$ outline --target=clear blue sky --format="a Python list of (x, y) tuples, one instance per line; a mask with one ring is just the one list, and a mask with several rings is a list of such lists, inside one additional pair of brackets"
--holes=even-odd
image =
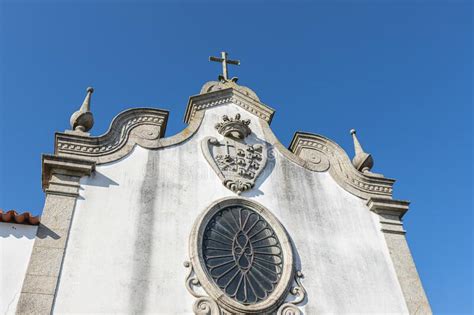
[(127, 108), (149, 106), (171, 110), (167, 136), (178, 133), (184, 126), (182, 120), (188, 96), (198, 93), (202, 84), (217, 77), (221, 67), (207, 61), (208, 55), (216, 55), (224, 49), (241, 61), (241, 67), (232, 67), (231, 74), (239, 76), (241, 83), (254, 89), (263, 101), (277, 110), (272, 127), (281, 141), (287, 145), (297, 130), (322, 134), (336, 141), (352, 156), (353, 152), (349, 129), (356, 128), (364, 148), (374, 155), (375, 170), (397, 180), (393, 197), (413, 201), (410, 210), (405, 217), (408, 241), (433, 309), (437, 313), (453, 314), (472, 313), (473, 251), (472, 147), (473, 99), (473, 7), (470, 1), (447, 0), (443, 1), (347, 1), (311, 2), (279, 2), (207, 2), (174, 4), (170, 2), (56, 1), (3, 1), (0, 5), (1, 96), (0, 101), (0, 208), (40, 213), (44, 200), (41, 188), (41, 154), (53, 152), (54, 132), (69, 129), (69, 116), (81, 105), (87, 85), (95, 86), (92, 105), (96, 123), (92, 131), (93, 135), (103, 134), (114, 115)]

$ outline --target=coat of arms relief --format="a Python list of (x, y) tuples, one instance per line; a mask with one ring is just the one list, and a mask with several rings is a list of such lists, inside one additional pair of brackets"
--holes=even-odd
[(266, 165), (267, 159), (267, 154), (265, 146), (261, 144), (247, 144), (245, 140), (251, 134), (251, 130), (249, 126), (250, 120), (242, 120), (240, 114), (236, 114), (234, 118), (230, 118), (226, 115), (222, 116), (222, 121), (218, 123), (215, 127), (224, 138), (220, 140), (214, 137), (206, 137), (201, 144), (203, 153), (206, 159), (227, 188), (238, 194), (253, 187), (257, 178)]

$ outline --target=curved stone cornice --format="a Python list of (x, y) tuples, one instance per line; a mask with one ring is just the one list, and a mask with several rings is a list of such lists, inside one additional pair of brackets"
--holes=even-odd
[(114, 118), (107, 132), (103, 135), (96, 137), (85, 136), (72, 133), (56, 133), (55, 138), (55, 155), (62, 156), (69, 156), (91, 160), (99, 164), (114, 161), (124, 156), (130, 152), (136, 143), (145, 148), (155, 148), (160, 146), (160, 139), (164, 134), (168, 117), (168, 111), (149, 108), (135, 108), (122, 112)]
[(308, 133), (296, 132), (288, 149), (296, 155), (296, 156), (306, 161), (305, 166), (311, 166), (311, 169), (317, 171), (318, 165), (322, 171), (326, 168), (339, 185), (351, 193), (364, 199), (368, 199), (374, 197), (391, 198), (395, 180), (386, 178), (379, 174), (363, 174), (355, 169), (346, 153), (341, 147), (331, 140), (319, 135)]
[(266, 140), (288, 159), (301, 166), (311, 171), (321, 172), (328, 171), (340, 186), (351, 193), (364, 199), (368, 199), (372, 197), (391, 198), (394, 180), (372, 173), (364, 174), (356, 170), (344, 150), (331, 140), (315, 134), (297, 132), (294, 137), (288, 150), (275, 136), (269, 126), (274, 113), (273, 109), (245, 95), (232, 87), (191, 97), (186, 111), (185, 120), (189, 125), (177, 135), (163, 139), (168, 115), (167, 111), (149, 108), (140, 108), (127, 110), (121, 113), (113, 120), (109, 129), (104, 135), (97, 137), (92, 137), (70, 133), (56, 133), (55, 148), (55, 155), (82, 159), (101, 164), (115, 161), (129, 154), (136, 144), (148, 149), (157, 149), (174, 145), (181, 143), (190, 138), (197, 130), (203, 120), (205, 109), (223, 104), (234, 103), (258, 117), (262, 120), (262, 127)]
[(194, 119), (197, 112), (213, 107), (224, 104), (233, 103), (237, 105), (270, 124), (274, 114), (275, 110), (255, 99), (245, 94), (234, 87), (230, 87), (218, 90), (190, 97), (185, 114), (184, 121), (189, 124)]

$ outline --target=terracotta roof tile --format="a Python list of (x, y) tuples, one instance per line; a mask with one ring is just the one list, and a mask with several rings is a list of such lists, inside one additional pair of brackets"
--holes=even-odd
[(0, 222), (13, 223), (31, 225), (38, 225), (40, 221), (40, 216), (32, 216), (30, 212), (24, 212), (20, 214), (18, 213), (14, 210), (4, 211), (0, 208)]

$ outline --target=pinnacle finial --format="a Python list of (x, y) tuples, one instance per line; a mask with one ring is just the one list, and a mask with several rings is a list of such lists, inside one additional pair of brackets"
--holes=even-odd
[(79, 110), (73, 113), (70, 119), (70, 122), (72, 130), (85, 133), (91, 129), (94, 123), (92, 112), (91, 113), (90, 108), (91, 96), (94, 90), (91, 86), (86, 89), (86, 95), (84, 100)]
[(352, 158), (352, 163), (356, 169), (364, 173), (370, 172), (373, 166), (374, 162), (372, 156), (364, 151), (356, 135), (356, 130), (351, 128), (350, 133), (353, 138), (355, 155), (353, 159)]

